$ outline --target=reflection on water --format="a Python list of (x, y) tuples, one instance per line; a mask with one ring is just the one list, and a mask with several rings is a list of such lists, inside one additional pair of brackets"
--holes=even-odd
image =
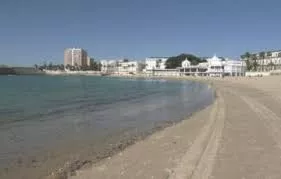
[(88, 159), (102, 153), (108, 147), (126, 138), (128, 139), (151, 131), (155, 128), (167, 123), (180, 121), (186, 116), (199, 109), (211, 103), (213, 99), (213, 91), (208, 86), (194, 82), (180, 81), (121, 79), (101, 77), (65, 77), (59, 76), (55, 77), (43, 76), (8, 76), (0, 79), (0, 83), (5, 85), (0, 90), (1, 99), (0, 104), (0, 168), (5, 170), (8, 178), (15, 174), (21, 169), (21, 174), (31, 178), (37, 178), (48, 173), (51, 169), (63, 165), (65, 161), (73, 159)]

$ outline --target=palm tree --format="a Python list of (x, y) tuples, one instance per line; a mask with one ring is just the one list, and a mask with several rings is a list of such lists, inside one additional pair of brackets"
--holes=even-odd
[(264, 59), (265, 57), (265, 52), (260, 52), (259, 55), (260, 59)]
[(258, 56), (254, 55), (252, 57), (253, 62), (252, 67), (253, 65), (253, 70), (256, 71), (257, 71), (257, 67), (260, 65), (257, 63), (257, 57)]
[(270, 70), (274, 70), (275, 68), (275, 64), (271, 61), (268, 65), (270, 69)]
[(249, 59), (251, 56), (252, 55), (248, 52), (244, 52), (246, 53), (240, 56), (242, 60), (243, 59)]
[(241, 55), (241, 59), (245, 60), (247, 71), (253, 70), (252, 69), (252, 61), (251, 60), (252, 54), (248, 53), (250, 52), (245, 52), (245, 54)]
[(53, 69), (53, 65), (51, 61), (48, 66), (48, 69), (51, 70)]

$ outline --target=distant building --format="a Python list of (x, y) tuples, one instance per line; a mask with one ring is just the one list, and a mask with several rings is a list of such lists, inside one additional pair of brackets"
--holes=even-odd
[(70, 65), (71, 66), (79, 66), (79, 67), (83, 66), (87, 66), (87, 53), (84, 49), (78, 48), (66, 48), (64, 52), (64, 66)]
[(246, 63), (244, 61), (240, 60), (233, 60), (227, 59), (223, 62), (224, 64), (224, 76), (245, 76), (246, 68)]
[(117, 65), (117, 69), (118, 67), (117, 73), (122, 74), (136, 74), (142, 71), (142, 66), (140, 62), (136, 61), (130, 61), (126, 62), (119, 62)]
[[(249, 62), (253, 64), (254, 59), (256, 59), (257, 65), (257, 71), (263, 71), (263, 72), (275, 70), (280, 70), (281, 68), (281, 50), (277, 50), (273, 51), (269, 51), (254, 53), (250, 55), (255, 57), (256, 58), (251, 58)], [(245, 57), (243, 57), (243, 60), (247, 60), (247, 58)]]
[(116, 60), (101, 60), (101, 71), (104, 73), (120, 74), (135, 74), (139, 73), (142, 69), (143, 66), (140, 62), (136, 61), (132, 61)]
[(215, 54), (212, 58), (208, 58), (207, 60), (208, 64), (208, 68), (207, 72), (209, 76), (223, 76), (224, 72), (224, 64), (221, 58), (218, 58)]
[(113, 59), (104, 59), (100, 61), (101, 63), (101, 72), (104, 73), (113, 73), (117, 72), (117, 62), (121, 61), (123, 60)]
[(230, 76), (244, 76), (245, 74), (246, 69), (246, 65), (244, 61), (238, 60), (233, 60), (227, 59), (223, 60), (223, 59), (216, 56), (216, 55), (211, 58), (208, 58), (206, 62), (199, 63), (198, 65), (191, 65), (191, 63), (187, 59), (182, 62), (182, 67), (177, 69), (179, 69), (179, 71), (180, 75), (189, 76), (189, 75), (196, 76), (211, 76), (215, 77)]
[(92, 65), (93, 65), (94, 61), (94, 59), (88, 56), (87, 59), (87, 65), (88, 67)]
[(189, 75), (196, 76), (206, 76), (209, 74), (207, 73), (208, 67), (208, 63), (206, 62), (199, 63), (198, 65), (191, 65), (191, 62), (187, 59), (185, 59), (182, 63), (180, 68), (176, 68), (178, 69), (181, 76), (191, 76)]
[(145, 70), (143, 71), (159, 70), (167, 69), (166, 68), (166, 64), (165, 64), (168, 58), (169, 57), (148, 57), (150, 58), (146, 58), (145, 63)]

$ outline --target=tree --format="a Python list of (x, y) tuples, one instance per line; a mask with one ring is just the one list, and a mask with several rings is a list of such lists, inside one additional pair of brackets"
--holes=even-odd
[(173, 69), (179, 67), (181, 67), (181, 63), (186, 59), (188, 59), (191, 63), (191, 65), (196, 65), (201, 62), (203, 62), (203, 60), (199, 59), (201, 58), (195, 56), (191, 54), (180, 54), (180, 55), (168, 58), (168, 60), (166, 62), (166, 68), (169, 69)]
[(272, 56), (272, 52), (267, 52), (267, 57), (271, 57)]
[(101, 71), (102, 64), (100, 63), (101, 62), (97, 63), (97, 70), (100, 71)]
[(257, 58), (255, 54), (252, 58), (253, 64), (252, 65), (252, 69), (255, 71), (257, 71), (257, 67), (260, 65), (257, 63)]
[[(246, 67), (247, 71), (251, 71), (252, 70), (256, 71), (259, 64), (257, 62), (257, 56), (256, 54), (252, 54), (248, 52), (244, 53), (246, 54), (241, 55), (241, 57), (244, 61), (245, 59)], [(258, 55), (261, 56), (261, 54)]]
[(274, 70), (275, 69), (275, 65), (272, 61), (266, 66), (269, 66), (271, 70)]
[(52, 62), (50, 62), (48, 66), (48, 69), (51, 70), (52, 70), (53, 66)]
[(241, 59), (248, 59), (252, 56), (251, 55), (249, 52), (245, 52), (245, 54), (241, 55)]
[(246, 59), (248, 60), (245, 60), (246, 66), (247, 71), (250, 71), (252, 68), (252, 63), (251, 65), (250, 60)]
[(67, 64), (66, 67), (66, 69), (70, 70), (71, 69), (71, 65)]
[(64, 65), (62, 63), (59, 68), (61, 69), (59, 70), (64, 70)]
[(218, 57), (223, 61), (227, 60), (223, 57)]
[(264, 59), (265, 57), (265, 52), (260, 52), (259, 55), (260, 59)]
[(129, 61), (126, 57), (124, 60), (123, 58), (123, 62), (128, 62)]
[(36, 64), (35, 63), (34, 67), (37, 71), (38, 69), (38, 65)]

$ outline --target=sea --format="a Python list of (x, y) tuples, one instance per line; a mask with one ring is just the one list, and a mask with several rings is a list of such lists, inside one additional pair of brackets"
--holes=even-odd
[(214, 90), (207, 85), (200, 82), (157, 79), (140, 79), (92, 76), (0, 76), (0, 178), (11, 179), (19, 179), (23, 178), (32, 179), (43, 178), (56, 171), (67, 170), (71, 171), (95, 162), (112, 155), (137, 141), (142, 139), (156, 131), (180, 121), (195, 112), (204, 108), (212, 103), (214, 99)]

